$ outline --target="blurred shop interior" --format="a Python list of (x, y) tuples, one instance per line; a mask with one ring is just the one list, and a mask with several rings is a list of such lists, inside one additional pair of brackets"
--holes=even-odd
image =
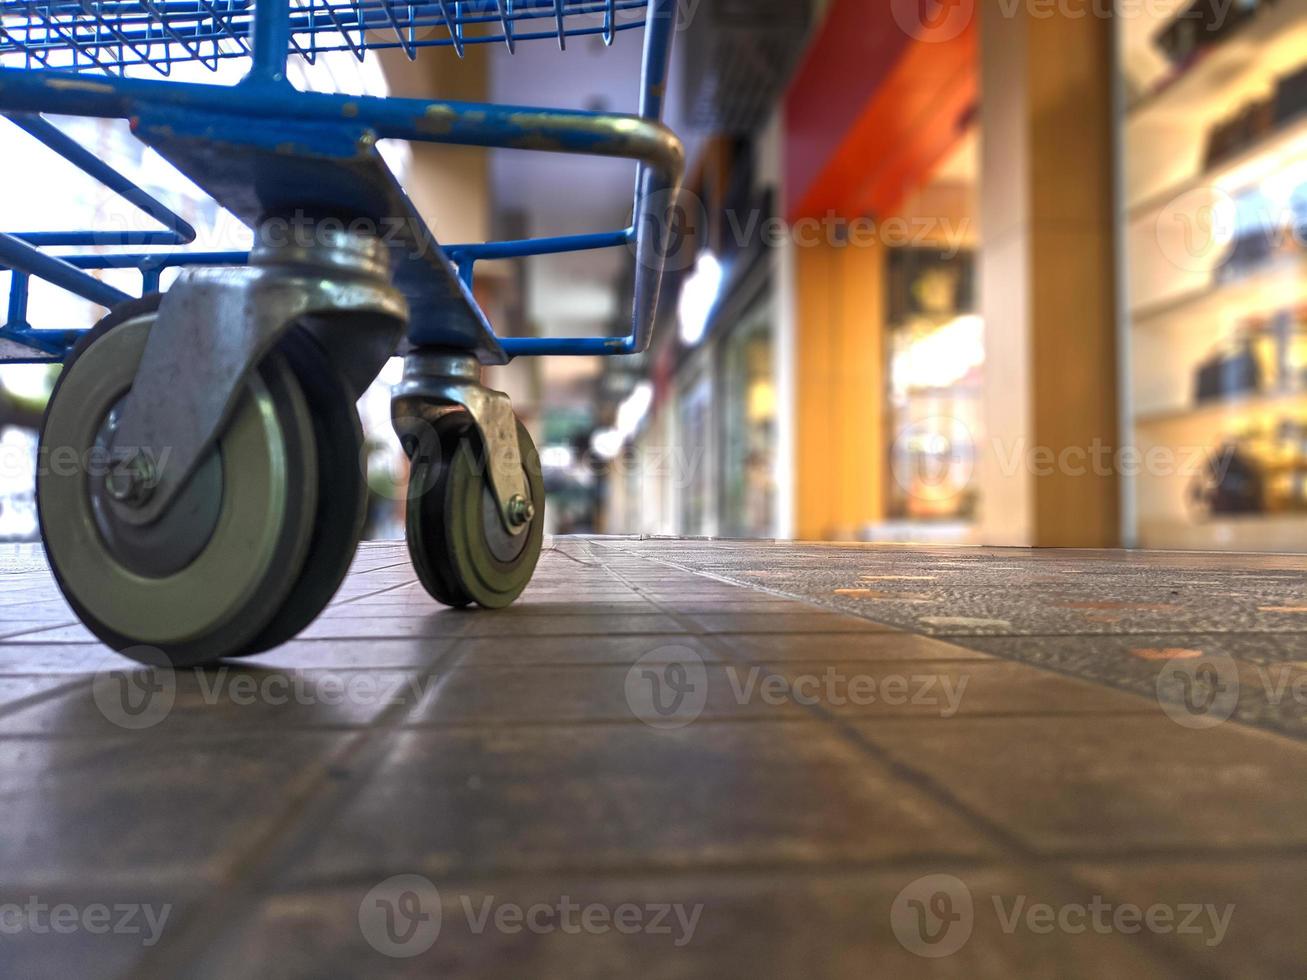
[[(1114, 18), (1086, 14), (1102, 4), (896, 4), (849, 0), (699, 0), (683, 7), (666, 119), (688, 144), (688, 178), (663, 230), (669, 257), (654, 345), (638, 358), (523, 358), (488, 373), (490, 383), (509, 392), (542, 452), (550, 532), (799, 538), (824, 540), (1297, 551), (1307, 543), (1307, 1), (1166, 0), (1121, 6)], [(630, 223), (633, 170), (628, 164), (555, 154), (395, 145), (386, 154), (442, 242), (608, 231)], [(508, 51), (491, 45), (427, 52), (413, 63), (397, 52), (296, 65), (298, 83), (343, 91), (634, 112), (640, 32), (620, 32), (609, 49), (598, 37)], [(606, 335), (626, 333), (634, 256), (625, 249), (478, 264), (476, 292), (502, 335)], [(34, 538), (34, 430), (55, 369), (3, 368), (0, 538)], [(240, 248), (249, 233), (116, 124), (59, 119), (142, 183), (202, 232), (197, 248)], [(46, 168), (57, 203), (3, 187), (0, 205), (35, 228), (63, 207), (73, 228), (89, 208), (106, 224), (148, 223), (12, 128), (0, 134), (5, 159)], [(390, 431), (387, 385), (399, 374), (395, 361), (360, 405), (369, 438), (370, 537), (402, 537), (404, 460)], [(32, 303), (50, 327), (89, 326), (102, 312), (54, 291)]]

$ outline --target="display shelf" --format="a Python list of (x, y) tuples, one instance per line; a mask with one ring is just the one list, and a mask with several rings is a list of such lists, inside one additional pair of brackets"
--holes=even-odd
[(1307, 300), (1307, 255), (1289, 255), (1274, 260), (1253, 274), (1224, 282), (1212, 282), (1201, 288), (1184, 292), (1170, 299), (1143, 304), (1132, 311), (1132, 323), (1135, 328), (1151, 327), (1179, 315), (1195, 318), (1222, 315), (1233, 317), (1254, 312), (1269, 312)]
[(1193, 252), (1188, 239), (1207, 206), (1251, 188), (1282, 188), (1275, 178), (1307, 162), (1307, 114), (1302, 113), (1208, 167), (1205, 158), (1212, 127), (1274, 95), (1279, 80), (1307, 66), (1307, 1), (1280, 2), (1268, 7), (1178, 71), (1166, 64), (1152, 40), (1182, 4), (1155, 16), (1120, 22), (1118, 37), (1120, 62), (1145, 94), (1124, 108), (1121, 123), (1123, 198), (1120, 215), (1125, 256), (1130, 376), (1122, 382), (1128, 400), (1132, 448), (1154, 461), (1128, 476), (1134, 542), (1145, 547), (1261, 551), (1307, 551), (1307, 514), (1265, 514), (1204, 518), (1190, 500), (1193, 480), (1201, 478), (1213, 452), (1249, 431), (1266, 431), (1285, 419), (1307, 420), (1307, 392), (1250, 393), (1198, 404), (1192, 402), (1197, 368), (1247, 316), (1266, 316), (1307, 303), (1307, 253), (1283, 253), (1238, 277), (1220, 281), (1215, 276), (1225, 257), (1219, 243)]
[(1249, 394), (1175, 409), (1138, 414), (1135, 418), (1136, 425), (1142, 428), (1155, 428), (1165, 426), (1211, 424), (1229, 420), (1237, 420), (1257, 413), (1284, 412), (1297, 409), (1307, 411), (1307, 391), (1270, 394)]
[(1210, 187), (1233, 193), (1253, 185), (1284, 168), (1293, 160), (1307, 158), (1307, 109), (1296, 120), (1256, 141), (1235, 154), (1198, 173), (1163, 190), (1149, 193), (1127, 208), (1127, 219), (1133, 223), (1155, 215), (1188, 193)]
[(1251, 89), (1272, 86), (1276, 78), (1291, 68), (1307, 49), (1307, 4), (1285, 0), (1260, 11), (1244, 26), (1200, 55), (1192, 64), (1165, 77), (1126, 108), (1126, 121), (1131, 126), (1170, 122), (1174, 112), (1181, 111), (1192, 125), (1204, 125), (1229, 110), (1232, 101)]
[(1207, 518), (1188, 522), (1168, 520), (1141, 520), (1140, 525), (1140, 544), (1148, 548), (1192, 550), (1267, 552), (1301, 552), (1307, 550), (1307, 514), (1273, 514)]

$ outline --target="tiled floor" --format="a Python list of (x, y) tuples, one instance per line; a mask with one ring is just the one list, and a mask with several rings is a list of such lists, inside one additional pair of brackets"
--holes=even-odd
[(1003, 977), (1301, 977), (1307, 966), (1307, 744), (1306, 563), (1298, 559), (889, 549), (618, 539), (559, 539), (520, 604), (500, 613), (442, 611), (420, 590), (400, 544), (365, 545), (340, 596), (303, 638), (265, 655), (197, 674), (138, 671), (91, 640), (63, 606), (36, 549), (10, 549), (0, 571), (0, 977)]

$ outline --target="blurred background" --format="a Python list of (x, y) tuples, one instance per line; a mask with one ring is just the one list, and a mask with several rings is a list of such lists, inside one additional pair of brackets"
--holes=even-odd
[[(524, 358), (488, 372), (488, 382), (509, 392), (542, 452), (550, 531), (1064, 546), (1304, 550), (1307, 529), (1307, 2), (1242, 0), (994, 0), (683, 0), (666, 121), (686, 140), (690, 168), (669, 229), (670, 257), (653, 347), (638, 358)], [(633, 166), (542, 152), (387, 146), (388, 159), (443, 243), (613, 230), (630, 222)], [(472, 46), (462, 61), (449, 49), (326, 58), (295, 66), (297, 84), (347, 92), (635, 111), (641, 32), (566, 45)], [(476, 291), (500, 335), (612, 335), (628, 331), (633, 254), (620, 249), (477, 265)], [(16, 128), (0, 129), (0, 154), (14, 173), (41, 173), (44, 181), (0, 187), (7, 228), (121, 227), (150, 223)], [(0, 538), (34, 538), (35, 427), (57, 368), (0, 368)], [(56, 119), (201, 230), (197, 248), (247, 248), (250, 234), (117, 123)], [(369, 435), (370, 537), (401, 538), (404, 461), (389, 427), (388, 385), (399, 378), (395, 361), (359, 405)], [(90, 326), (103, 312), (49, 287), (31, 304), (37, 327)]]

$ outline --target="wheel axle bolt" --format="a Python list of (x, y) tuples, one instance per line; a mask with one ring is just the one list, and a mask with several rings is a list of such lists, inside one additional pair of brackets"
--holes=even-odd
[(514, 494), (508, 504), (508, 515), (511, 523), (516, 526), (526, 524), (535, 517), (535, 509), (533, 503), (519, 494)]
[(137, 451), (134, 455), (113, 465), (106, 479), (106, 488), (110, 496), (118, 502), (135, 506), (143, 504), (153, 493), (156, 483), (156, 472), (153, 463), (145, 453)]

